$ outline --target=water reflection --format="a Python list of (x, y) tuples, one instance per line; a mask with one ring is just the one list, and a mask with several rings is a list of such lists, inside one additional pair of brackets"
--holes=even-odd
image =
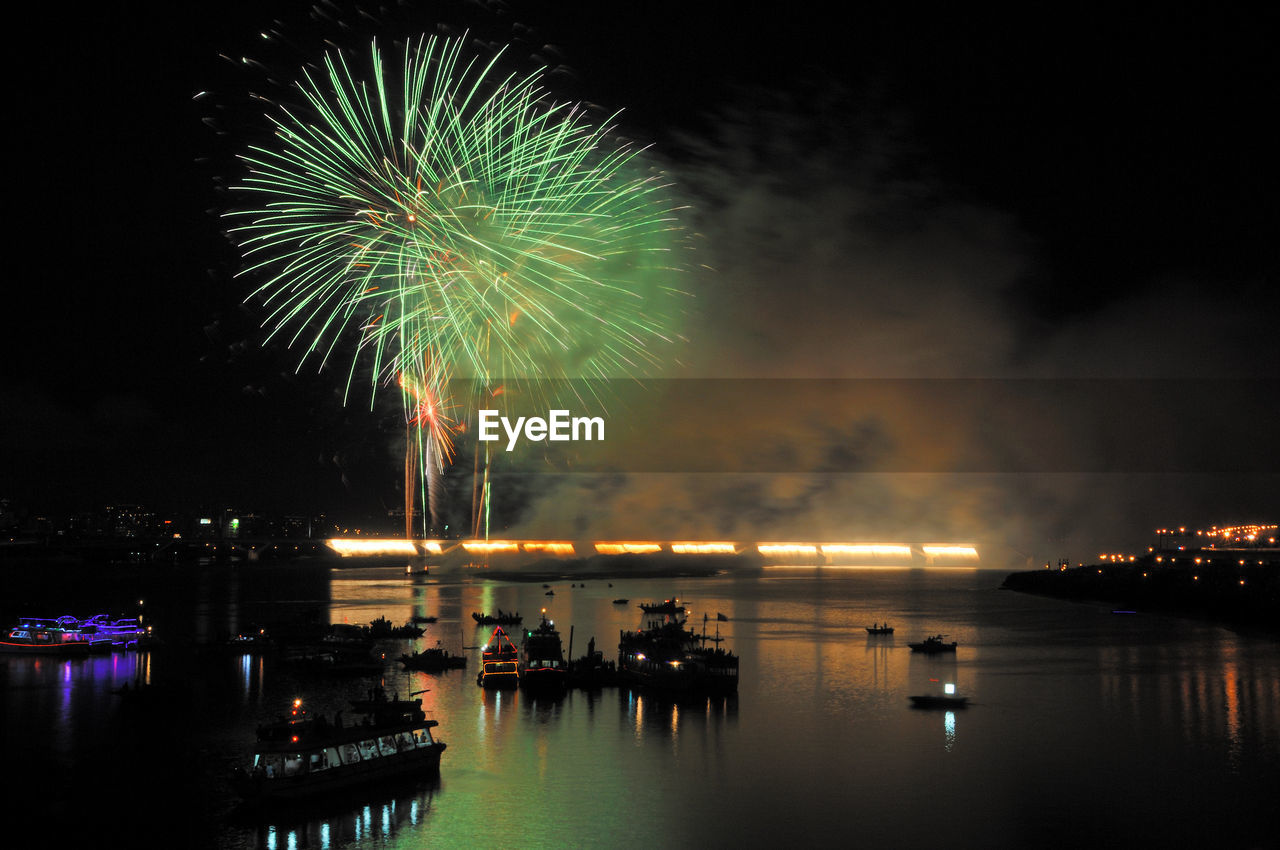
[(252, 831), (253, 846), (267, 850), (287, 850), (291, 848), (318, 848), (322, 850), (359, 843), (388, 844), (424, 825), (428, 819), (439, 785), (439, 780), (426, 783), (413, 783), (378, 792), (370, 792), (341, 800), (295, 807), (283, 812), (261, 815), (239, 814), (242, 824)]
[(620, 690), (620, 705), (638, 743), (643, 743), (647, 737), (669, 740), (674, 748), (679, 742), (681, 734), (696, 730), (714, 733), (722, 728), (736, 725), (738, 714), (738, 696), (712, 695), (673, 695), (635, 691), (624, 688)]

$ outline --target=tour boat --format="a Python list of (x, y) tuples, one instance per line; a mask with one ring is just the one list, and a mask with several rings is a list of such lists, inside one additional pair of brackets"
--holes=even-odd
[(150, 628), (142, 625), (138, 618), (111, 619), (105, 614), (99, 614), (80, 622), (80, 630), (89, 640), (92, 651), (97, 652), (130, 647), (146, 642), (150, 635)]
[(70, 615), (55, 619), (35, 618), (23, 618), (16, 624), (5, 630), (0, 641), (0, 653), (19, 654), (52, 654), (66, 656), (87, 656), (91, 649), (91, 641), (82, 631), (78, 620)]
[(344, 725), (340, 712), (332, 722), (322, 715), (314, 717), (301, 708), (301, 700), (295, 700), (290, 716), (259, 727), (251, 769), (238, 768), (232, 778), (237, 792), (250, 805), (301, 800), (380, 781), (397, 778), (424, 777), (438, 773), (440, 758), (447, 744), (434, 738), (431, 731), (439, 723), (426, 719), (419, 700), (384, 700), (372, 702), (365, 710), (365, 722)]

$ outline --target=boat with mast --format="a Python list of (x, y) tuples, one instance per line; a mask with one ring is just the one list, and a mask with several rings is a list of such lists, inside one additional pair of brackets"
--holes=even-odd
[(544, 608), (539, 626), (533, 630), (526, 630), (521, 648), (519, 664), (521, 686), (527, 689), (558, 690), (567, 687), (568, 672), (559, 632), (555, 629), (553, 621), (548, 620)]
[(496, 626), (489, 641), (482, 650), (482, 668), (477, 678), (477, 684), (488, 689), (505, 689), (518, 687), (520, 682), (519, 653), (515, 645), (501, 626)]

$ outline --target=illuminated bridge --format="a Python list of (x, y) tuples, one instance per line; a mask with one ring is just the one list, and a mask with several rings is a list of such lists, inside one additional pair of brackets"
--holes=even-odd
[(980, 559), (977, 547), (967, 543), (899, 543), (771, 541), (759, 542), (688, 540), (666, 541), (644, 540), (444, 540), (367, 537), (330, 538), (326, 544), (341, 557), (397, 557), (435, 559), (448, 563), (515, 567), (549, 558), (589, 558), (628, 555), (734, 557), (747, 556), (766, 566), (903, 568), (920, 567), (977, 567)]

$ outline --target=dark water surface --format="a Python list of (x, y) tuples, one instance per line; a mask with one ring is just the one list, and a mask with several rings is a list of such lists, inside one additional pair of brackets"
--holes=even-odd
[[(1002, 572), (774, 569), (746, 577), (586, 580), (586, 587), (508, 582), (381, 569), (259, 568), (197, 572), (152, 591), (146, 608), (168, 644), (153, 651), (70, 660), (0, 657), (9, 804), (54, 847), (88, 836), (116, 836), (134, 846), (266, 848), (567, 847), (744, 847), (813, 844), (883, 847), (1275, 846), (1280, 782), (1280, 643), (1204, 623), (1038, 598), (999, 590)], [(385, 641), (385, 686), (403, 695), (419, 690), (447, 745), (438, 781), (376, 789), (322, 806), (259, 820), (238, 813), (227, 773), (251, 754), (255, 726), (280, 714), (298, 696), (315, 712), (333, 713), (366, 692), (373, 680), (308, 677), (269, 657), (209, 652), (200, 645), (262, 623), (312, 616), (331, 622), (367, 623), (381, 614), (400, 624), (415, 613), (439, 616), (420, 641)], [(590, 639), (615, 658), (618, 632), (639, 625), (638, 601), (674, 596), (686, 600), (698, 628), (705, 612), (742, 661), (737, 698), (673, 701), (616, 687), (552, 699), (483, 691), (475, 685), (477, 649), (490, 632), (471, 623), (470, 611), (519, 610), (531, 626), (544, 606), (579, 656)], [(470, 655), (468, 670), (406, 675), (394, 659), (410, 647), (436, 644)], [(969, 708), (950, 712), (911, 709), (908, 698), (950, 681), (974, 700)], [(956, 657), (916, 656), (905, 644), (939, 631), (960, 644)], [(136, 680), (152, 683), (148, 699), (124, 699), (112, 691)], [(897, 628), (892, 637), (868, 637), (862, 627), (887, 619)], [(67, 608), (26, 614), (96, 613)]]

